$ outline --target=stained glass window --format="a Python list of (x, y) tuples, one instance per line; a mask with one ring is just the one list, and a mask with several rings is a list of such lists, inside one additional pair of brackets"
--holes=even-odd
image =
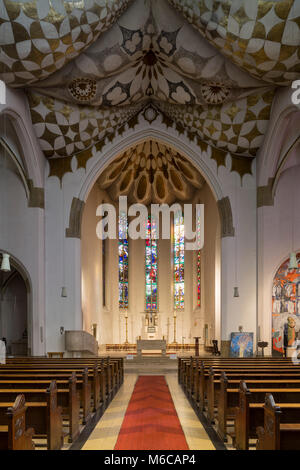
[(158, 306), (157, 292), (158, 276), (157, 251), (157, 239), (156, 237), (157, 225), (154, 218), (149, 217), (147, 223), (147, 233), (145, 253), (145, 265), (146, 277), (145, 288), (146, 310), (157, 310)]
[(102, 303), (105, 308), (106, 304), (106, 275), (105, 277), (106, 271), (106, 241), (104, 238), (102, 241)]
[[(197, 253), (197, 307), (201, 307), (201, 250), (198, 250)], [(197, 214), (197, 233), (198, 239), (200, 239), (201, 233), (201, 216), (200, 212), (198, 213)]]
[(175, 310), (184, 308), (184, 217), (180, 214), (176, 214), (174, 218), (174, 306)]
[(198, 250), (197, 255), (197, 306), (200, 307), (201, 307), (201, 250)]
[(121, 214), (119, 217), (119, 308), (128, 308), (128, 225), (127, 216)]

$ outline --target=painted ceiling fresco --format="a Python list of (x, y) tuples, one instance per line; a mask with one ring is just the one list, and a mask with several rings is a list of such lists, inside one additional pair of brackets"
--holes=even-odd
[[(33, 125), (45, 155), (52, 161), (52, 175), (60, 165), (51, 160), (67, 159), (75, 155), (84, 160), (91, 156), (90, 148), (127, 126), (135, 127), (139, 116), (151, 108), (155, 118), (160, 117), (170, 127), (175, 126), (190, 138), (212, 146), (217, 160), (221, 152), (228, 152), (240, 157), (253, 158), (262, 144), (268, 125), (272, 104), (277, 87), (287, 86), (300, 75), (300, 2), (296, 0), (130, 0), (81, 0), (77, 1), (45, 0), (18, 1), (0, 0), (0, 78), (10, 86), (25, 88), (28, 96)], [(70, 163), (64, 162), (65, 169)]]

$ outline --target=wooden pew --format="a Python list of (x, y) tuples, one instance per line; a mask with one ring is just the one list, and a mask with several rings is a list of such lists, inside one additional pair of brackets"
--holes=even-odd
[[(91, 367), (98, 363), (104, 365), (102, 366), (109, 369), (105, 372), (107, 376), (108, 382), (106, 385), (106, 395), (108, 395), (108, 402), (124, 381), (124, 371), (123, 358), (112, 358), (108, 357), (106, 358), (101, 358), (80, 360), (81, 364)], [(78, 359), (67, 359), (57, 360), (41, 358), (34, 358), (30, 363), (30, 367), (33, 368), (47, 366), (47, 368), (56, 367), (60, 367), (63, 365), (72, 369), (76, 363), (78, 366)], [(26, 369), (28, 363), (28, 359), (22, 358), (22, 360), (16, 359), (10, 359), (7, 365), (9, 368)]]
[(283, 415), (287, 412), (287, 408), (283, 409), (282, 406), (276, 406), (274, 398), (271, 394), (267, 393), (265, 398), (264, 411), (264, 427), (257, 427), (257, 434), (258, 438), (256, 446), (256, 450), (299, 450), (300, 446), (300, 429), (299, 414), (296, 419), (292, 420), (292, 414), (290, 414), (292, 421), (283, 423), (282, 420)]
[[(79, 433), (79, 405), (76, 410), (76, 387), (71, 386), (76, 380), (76, 375), (72, 374), (71, 383), (68, 382), (68, 378), (73, 371), (82, 374), (77, 384), (81, 394), (81, 401), (83, 412), (83, 424), (87, 423), (91, 410), (91, 390), (93, 395), (94, 411), (103, 405), (103, 411), (124, 381), (124, 371), (123, 358), (107, 358), (79, 359), (17, 358), (9, 359), (8, 364), (0, 366), (0, 407), (3, 411), (4, 400), (12, 402), (17, 393), (22, 391), (31, 399), (27, 404), (29, 411), (28, 415), (30, 420), (33, 415), (38, 423), (37, 433), (49, 437), (49, 430), (45, 431), (44, 418), (47, 405), (42, 396), (47, 386), (55, 378), (58, 382), (58, 398), (63, 408), (64, 413), (68, 412), (70, 441), (76, 439)], [(48, 443), (48, 448), (61, 448), (62, 440), (59, 446), (54, 447)]]
[[(235, 420), (235, 413), (239, 400), (239, 389), (234, 388), (230, 389), (227, 385), (228, 380), (225, 373), (223, 373), (221, 379), (221, 385), (218, 403), (217, 414), (218, 423), (217, 428), (218, 436), (225, 441), (227, 433), (227, 424), (228, 420)], [(284, 403), (297, 403), (300, 399), (300, 388), (290, 388), (267, 387), (263, 388), (253, 388), (249, 389), (251, 396), (251, 403), (263, 403), (264, 401), (265, 394), (269, 392), (273, 394), (277, 401)]]
[[(36, 437), (45, 437), (47, 440), (47, 450), (60, 450), (63, 444), (63, 436), (62, 413), (61, 408), (57, 406), (57, 389), (55, 381), (53, 381), (48, 389), (47, 389), (45, 402), (36, 402), (26, 403), (27, 410), (26, 411), (26, 423), (30, 426), (34, 427)], [(8, 407), (13, 406), (13, 402), (0, 402), (0, 423), (8, 426), (8, 420), (6, 412)]]
[(289, 370), (292, 363), (290, 359), (286, 360), (276, 360), (260, 359), (254, 360), (244, 359), (219, 360), (216, 362), (212, 360), (208, 361), (206, 360), (202, 361), (198, 358), (192, 358), (188, 359), (186, 358), (178, 362), (178, 379), (187, 394), (192, 393), (195, 383), (197, 383), (201, 364), (204, 364), (205, 370), (208, 370), (212, 366), (216, 372), (221, 372), (224, 370), (234, 372), (241, 372), (244, 370), (252, 370), (255, 372), (259, 368), (261, 372), (266, 374), (269, 373), (269, 369), (275, 367), (283, 372)]
[[(51, 382), (51, 378), (44, 378), (40, 379), (35, 376), (26, 376), (26, 379), (22, 379), (19, 377), (14, 375), (12, 378), (11, 375), (9, 380), (0, 380), (0, 389), (10, 388), (11, 389), (22, 388), (26, 395), (27, 390), (34, 389), (41, 389), (48, 388)], [(91, 385), (88, 381), (88, 369), (86, 368), (83, 372), (82, 376), (82, 380), (77, 380), (76, 383), (81, 395), (82, 411), (82, 424), (86, 424), (89, 420), (91, 416)], [(70, 383), (68, 378), (65, 380), (56, 380), (56, 383), (59, 389), (69, 389)]]
[[(103, 409), (108, 404), (120, 386), (123, 382), (124, 376), (123, 358), (105, 358), (85, 361), (71, 359), (55, 360), (51, 360), (43, 358), (39, 358), (29, 362), (27, 358), (23, 358), (21, 362), (14, 360), (9, 363), (3, 368), (0, 367), (0, 379), (4, 378), (1, 374), (11, 374), (16, 371), (25, 375), (30, 374), (34, 371), (40, 378), (44, 374), (49, 376), (50, 371), (63, 372), (71, 371), (75, 369), (78, 374), (82, 371), (78, 368), (78, 364), (89, 364), (89, 379), (92, 365), (94, 372), (94, 378), (92, 385), (94, 400), (94, 412), (100, 405), (100, 401), (102, 401)], [(96, 373), (97, 369), (100, 375), (105, 375), (98, 378)], [(58, 374), (55, 378), (58, 379)]]
[[(227, 432), (227, 419), (235, 419), (235, 432), (233, 436), (237, 449), (249, 449), (249, 438), (255, 437), (255, 430), (257, 426), (263, 424), (264, 398), (266, 392), (272, 393), (280, 404), (285, 413), (282, 423), (285, 434), (289, 431), (296, 433), (294, 423), (300, 423), (300, 366), (294, 366), (290, 359), (273, 358), (255, 359), (220, 359), (209, 361), (205, 358), (202, 362), (200, 358), (182, 358), (178, 363), (178, 379), (188, 397), (194, 401), (201, 411), (207, 410), (208, 417), (211, 422), (215, 419), (215, 410), (217, 404), (217, 416), (218, 420), (217, 427), (219, 436), (224, 439)], [(246, 380), (250, 389), (248, 390), (246, 384), (240, 380)]]
[(35, 431), (31, 428), (26, 429), (26, 407), (24, 395), (18, 395), (13, 405), (7, 408), (6, 414), (7, 416), (7, 424), (2, 424), (0, 420), (0, 450), (34, 450), (35, 448), (32, 438)]
[[(219, 368), (217, 372), (212, 366), (209, 371), (201, 364), (198, 371), (197, 377), (194, 382), (194, 388), (192, 397), (201, 412), (202, 412), (205, 406), (205, 397), (207, 396), (208, 401), (210, 404), (210, 419), (213, 419), (212, 404), (217, 402), (215, 391), (219, 390), (222, 372)], [(240, 380), (260, 380), (263, 376), (267, 380), (276, 380), (276, 379), (289, 382), (290, 381), (300, 379), (300, 370), (290, 368), (276, 372), (277, 369), (270, 368), (268, 371), (262, 370), (257, 367), (255, 371), (252, 368), (248, 370), (247, 367), (238, 370), (236, 369), (226, 369), (226, 374), (229, 380), (236, 380), (238, 384)]]
[[(261, 375), (257, 375), (256, 378), (245, 373), (242, 378), (243, 380), (246, 376), (247, 384), (252, 388), (264, 388), (268, 387), (283, 388), (300, 388), (300, 378), (288, 378), (286, 377), (283, 379), (280, 374), (273, 374), (271, 378), (267, 375), (263, 379)], [(217, 402), (221, 386), (222, 376), (224, 376), (225, 372), (222, 372), (220, 379), (215, 379), (214, 369), (212, 367), (210, 370), (207, 391), (207, 399), (208, 417), (211, 422), (214, 418), (214, 409)], [(227, 384), (227, 388), (236, 388), (240, 385), (241, 377), (237, 378), (233, 378), (231, 374), (226, 374)], [(300, 377), (300, 374), (296, 374), (296, 377)]]
[[(95, 411), (99, 408), (101, 399), (100, 382), (99, 371), (96, 363), (93, 371), (85, 369), (76, 369), (76, 373), (78, 373), (80, 378), (77, 383), (79, 389), (81, 393), (81, 399), (83, 410), (84, 421), (87, 422), (90, 412), (90, 400), (91, 390), (93, 390), (93, 410)], [(10, 369), (6, 368), (5, 370), (0, 367), (0, 381), (11, 380), (11, 381), (18, 380), (45, 380), (68, 381), (73, 369), (52, 368), (34, 369), (20, 369), (16, 368)]]
[[(239, 392), (239, 405), (236, 410), (235, 429), (235, 434), (234, 445), (239, 450), (249, 450), (249, 442), (250, 438), (254, 439), (257, 437), (256, 432), (257, 427), (264, 425), (264, 403), (251, 403), (251, 393), (248, 389), (246, 383), (241, 381)], [(282, 422), (292, 423), (293, 422), (300, 422), (300, 403), (285, 403), (280, 405), (284, 412), (282, 415)]]
[[(56, 389), (57, 401), (62, 409), (63, 416), (68, 420), (69, 432), (69, 442), (73, 442), (79, 435), (79, 401), (76, 388), (76, 374), (72, 373), (69, 379), (69, 385), (68, 389)], [(23, 393), (25, 397), (28, 406), (32, 403), (46, 402), (46, 395), (47, 391), (46, 388), (40, 389), (32, 388), (34, 389), (14, 388), (0, 388), (0, 402), (11, 402), (15, 400), (16, 395)]]

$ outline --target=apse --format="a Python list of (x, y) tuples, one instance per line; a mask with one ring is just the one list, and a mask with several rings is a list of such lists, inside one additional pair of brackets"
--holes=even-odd
[[(82, 298), (83, 329), (91, 333), (97, 324), (97, 339), (101, 348), (108, 344), (136, 343), (137, 339), (144, 336), (146, 327), (152, 325), (152, 339), (164, 337), (168, 343), (193, 343), (195, 336), (199, 336), (202, 347), (209, 344), (215, 336), (216, 313), (220, 297), (220, 286), (217, 279), (220, 262), (220, 222), (216, 200), (204, 176), (188, 157), (164, 142), (152, 138), (134, 144), (114, 157), (99, 175), (96, 182), (90, 190), (83, 212), (81, 230)], [(170, 223), (171, 239), (163, 239), (160, 231), (157, 239), (154, 235), (158, 225), (151, 215), (151, 204), (182, 205), (187, 204), (204, 204), (204, 246), (202, 250), (189, 251), (185, 249), (184, 228), (183, 218), (174, 214)], [(147, 234), (146, 239), (132, 239), (126, 236), (131, 218), (125, 221), (118, 217), (119, 196), (127, 196), (128, 206), (136, 203), (143, 204), (148, 210)], [(96, 228), (100, 219), (96, 216), (97, 208), (101, 203), (111, 203), (116, 210), (116, 228), (117, 238), (101, 240), (97, 237)], [(176, 333), (174, 333), (174, 322), (176, 322)]]

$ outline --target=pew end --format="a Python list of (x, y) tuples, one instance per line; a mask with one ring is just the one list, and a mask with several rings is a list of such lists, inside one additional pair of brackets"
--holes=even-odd
[(34, 450), (35, 446), (33, 440), (34, 430), (31, 428), (26, 429), (26, 411), (27, 409), (24, 395), (22, 394), (17, 396), (13, 405), (13, 406), (8, 408), (6, 413), (7, 421), (7, 425), (0, 426), (0, 450)]

